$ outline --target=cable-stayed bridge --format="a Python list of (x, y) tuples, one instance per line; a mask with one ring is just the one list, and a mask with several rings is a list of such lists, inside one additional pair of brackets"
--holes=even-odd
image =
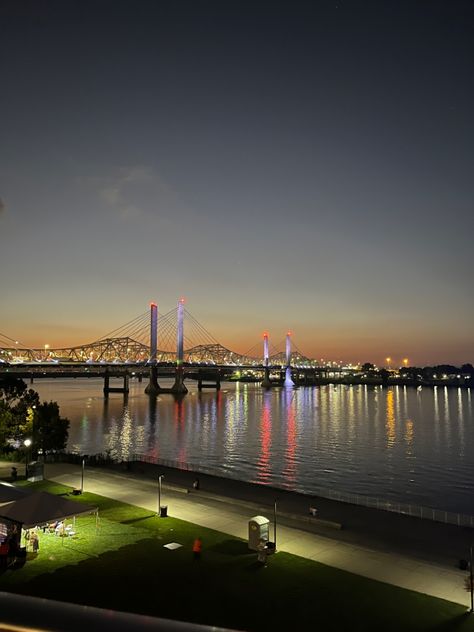
[[(328, 368), (318, 366), (318, 362), (303, 355), (293, 344), (290, 331), (280, 345), (271, 346), (267, 332), (263, 334), (263, 343), (258, 343), (245, 354), (235, 352), (221, 345), (184, 307), (184, 301), (180, 298), (176, 308), (158, 317), (158, 307), (153, 302), (149, 310), (90, 344), (53, 349), (46, 345), (41, 348), (29, 348), (4, 334), (0, 334), (0, 373), (8, 373), (32, 380), (36, 377), (103, 377), (105, 397), (111, 392), (128, 393), (130, 377), (148, 375), (149, 379), (145, 392), (150, 395), (165, 393), (186, 394), (185, 379), (196, 379), (200, 390), (206, 387), (219, 389), (221, 380), (227, 379), (238, 370), (251, 371), (255, 381), (260, 381), (263, 387), (282, 386), (292, 387), (300, 383), (313, 383), (328, 375)], [(161, 387), (158, 380), (164, 377), (174, 377), (174, 384), (170, 387)], [(111, 386), (110, 380), (117, 377), (123, 379), (123, 387)]]

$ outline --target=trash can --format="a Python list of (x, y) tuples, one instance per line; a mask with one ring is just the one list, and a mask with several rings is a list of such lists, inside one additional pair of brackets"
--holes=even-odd
[(167, 517), (167, 514), (168, 506), (160, 506), (160, 517)]

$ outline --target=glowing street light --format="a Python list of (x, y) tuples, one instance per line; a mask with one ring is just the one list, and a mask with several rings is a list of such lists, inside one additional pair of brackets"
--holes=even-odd
[(26, 466), (25, 468), (26, 472), (26, 477), (28, 477), (28, 465), (30, 458), (30, 448), (32, 444), (32, 440), (30, 438), (26, 438), (23, 442), (27, 450), (26, 455)]
[(406, 368), (408, 364), (408, 358), (404, 358), (403, 360), (403, 364)]
[(391, 357), (387, 357), (386, 360), (386, 362), (389, 369), (390, 367), (391, 361)]
[(44, 344), (44, 357), (46, 361), (47, 357), (48, 350), (50, 347), (50, 345), (48, 344)]

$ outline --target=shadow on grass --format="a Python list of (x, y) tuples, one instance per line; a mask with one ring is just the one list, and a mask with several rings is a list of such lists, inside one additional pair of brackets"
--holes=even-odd
[(135, 523), (144, 521), (157, 516), (154, 512), (151, 514), (140, 517), (128, 519), (120, 521), (121, 524), (133, 524)]
[(208, 548), (215, 552), (234, 556), (247, 555), (252, 554), (248, 547), (247, 543), (241, 540), (236, 540), (230, 539), (218, 543)]
[(446, 632), (466, 630), (470, 630), (474, 629), (474, 614), (467, 610), (447, 621), (446, 621), (439, 625), (435, 626), (430, 630), (433, 632)]
[(266, 568), (266, 565), (265, 565), (260, 562), (256, 560), (251, 563), (251, 564), (248, 565), (243, 569), (247, 572), (251, 572), (253, 573), (258, 572)]

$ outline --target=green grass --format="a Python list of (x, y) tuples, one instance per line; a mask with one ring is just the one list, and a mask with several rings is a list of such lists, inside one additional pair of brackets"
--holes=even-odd
[[(5, 573), (0, 579), (0, 589), (79, 603), (243, 630), (299, 630), (303, 629), (385, 631), (419, 630), (462, 631), (474, 630), (474, 619), (466, 615), (464, 607), (347, 573), (300, 557), (281, 552), (269, 558), (267, 568), (257, 566), (255, 553), (249, 552), (245, 542), (221, 533), (172, 518), (160, 519), (146, 510), (85, 492), (83, 496), (69, 498), (100, 506), (100, 532), (95, 531), (95, 517), (87, 516), (76, 519), (77, 537), (63, 540), (52, 535), (42, 535), (38, 557), (27, 561), (23, 568)], [(197, 534), (203, 538), (203, 556), (198, 562), (192, 558), (192, 543)], [(67, 493), (67, 487), (42, 482), (33, 486), (56, 493)], [(181, 543), (182, 547), (172, 552), (162, 546), (171, 541)]]

